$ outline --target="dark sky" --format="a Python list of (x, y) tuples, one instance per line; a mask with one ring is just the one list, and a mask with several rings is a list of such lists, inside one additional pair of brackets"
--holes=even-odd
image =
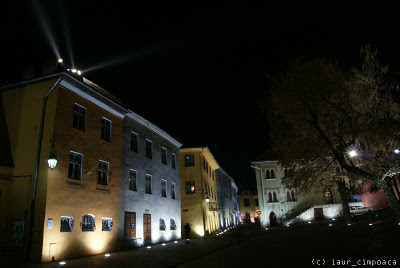
[(360, 64), (359, 50), (362, 45), (368, 43), (379, 50), (382, 61), (398, 71), (400, 56), (399, 20), (395, 6), (373, 4), (364, 1), (350, 4), (322, 1), (307, 4), (303, 2), (286, 4), (276, 1), (264, 7), (247, 8), (241, 6), (222, 9), (189, 6), (163, 7), (155, 5), (146, 8), (138, 5), (127, 5), (128, 1), (106, 1), (66, 1), (30, 1), (2, 6), (0, 30), (2, 47), (1, 52), (2, 71), (0, 75), (0, 83), (6, 83), (24, 64), (56, 58), (54, 46), (68, 66), (74, 65), (84, 71), (84, 76), (121, 98), (136, 112), (155, 124), (188, 147), (208, 146), (221, 166), (235, 179), (242, 188), (255, 188), (255, 178), (249, 163), (267, 148), (269, 129), (258, 107), (257, 101), (262, 98), (266, 87), (265, 73), (273, 73), (285, 70), (288, 60), (296, 56), (337, 58), (340, 63), (347, 67)]

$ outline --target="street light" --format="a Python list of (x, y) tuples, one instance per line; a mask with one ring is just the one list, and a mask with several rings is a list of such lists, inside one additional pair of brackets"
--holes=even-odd
[(56, 167), (58, 160), (58, 159), (54, 151), (54, 140), (50, 140), (51, 144), (51, 151), (50, 155), (48, 159), (48, 164), (50, 169), (54, 169)]
[(348, 153), (351, 159), (352, 158), (357, 156), (357, 152), (354, 150), (349, 151)]
[(208, 205), (209, 202), (210, 201), (208, 196), (206, 196), (205, 201)]

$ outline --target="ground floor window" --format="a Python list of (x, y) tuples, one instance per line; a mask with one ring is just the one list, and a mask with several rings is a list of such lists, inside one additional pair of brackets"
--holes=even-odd
[(86, 214), (82, 216), (82, 232), (93, 231), (95, 231), (95, 216), (90, 214)]
[(102, 231), (111, 231), (112, 229), (112, 219), (110, 218), (103, 218), (102, 221)]
[(176, 230), (176, 224), (174, 219), (172, 217), (170, 220), (170, 230)]
[(61, 217), (60, 232), (72, 232), (73, 230), (73, 217), (67, 217), (63, 216)]
[(166, 227), (165, 222), (163, 218), (160, 218), (160, 230), (166, 230)]

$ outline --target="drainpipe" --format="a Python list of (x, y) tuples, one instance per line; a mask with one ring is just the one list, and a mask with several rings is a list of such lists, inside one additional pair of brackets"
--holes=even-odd
[(45, 115), (47, 103), (48, 96), (53, 90), (61, 81), (62, 77), (60, 76), (57, 81), (56, 81), (45, 95), (43, 101), (42, 109), (40, 126), (39, 131), (37, 149), (35, 167), (33, 186), (31, 204), (31, 214), (29, 224), (27, 240), (27, 253), (30, 260), (32, 258), (31, 249), (32, 249), (33, 237), (34, 218), (35, 212), (35, 204), (37, 185), (38, 176), (41, 150), (42, 145), (43, 131), (45, 120)]

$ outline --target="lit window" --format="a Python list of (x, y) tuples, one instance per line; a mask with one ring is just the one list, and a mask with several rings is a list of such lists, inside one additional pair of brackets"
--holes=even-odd
[(112, 125), (111, 121), (103, 117), (102, 118), (101, 136), (101, 140), (102, 139), (109, 142), (111, 141), (111, 125)]
[(77, 104), (74, 105), (73, 124), (73, 128), (83, 131), (85, 131), (86, 117), (86, 108), (83, 107)]
[(95, 216), (94, 216), (90, 214), (86, 214), (82, 216), (82, 232), (90, 231), (94, 231), (95, 229)]
[(160, 218), (160, 230), (166, 230), (166, 227), (165, 222), (163, 218)]
[(171, 199), (175, 199), (175, 183), (172, 183), (171, 181)]
[(103, 185), (108, 185), (108, 163), (100, 160), (99, 159), (98, 177), (98, 184)]
[(176, 156), (173, 152), (172, 155), (172, 160), (171, 158), (172, 162), (172, 168), (175, 169), (176, 169)]
[(129, 190), (133, 191), (137, 191), (137, 186), (136, 182), (137, 178), (137, 171), (133, 170), (130, 170), (129, 175)]
[(73, 230), (73, 217), (65, 217), (63, 216), (61, 217), (60, 232), (72, 232)]
[(161, 161), (162, 159), (162, 164), (168, 165), (167, 164), (167, 149), (163, 148), (162, 149), (162, 156)]
[(189, 167), (194, 166), (194, 155), (185, 155), (185, 167)]
[(152, 179), (151, 175), (146, 175), (145, 182), (145, 193), (150, 194), (152, 193), (151, 186), (151, 177)]
[(68, 178), (77, 180), (81, 180), (82, 172), (82, 155), (77, 153), (71, 152), (70, 153), (69, 161)]
[(110, 218), (102, 218), (102, 231), (112, 231), (112, 219)]
[(174, 219), (172, 217), (170, 220), (170, 230), (176, 230), (176, 224)]
[(146, 140), (146, 157), (150, 159), (152, 159), (152, 141), (148, 140)]
[(186, 195), (187, 194), (195, 194), (195, 182), (193, 181), (189, 181), (185, 182)]
[(163, 197), (167, 197), (166, 192), (166, 187), (167, 183), (166, 180), (161, 180), (161, 196)]
[(138, 134), (137, 134), (133, 132), (131, 132), (131, 139), (130, 150), (134, 152), (138, 153), (139, 143), (139, 138)]

